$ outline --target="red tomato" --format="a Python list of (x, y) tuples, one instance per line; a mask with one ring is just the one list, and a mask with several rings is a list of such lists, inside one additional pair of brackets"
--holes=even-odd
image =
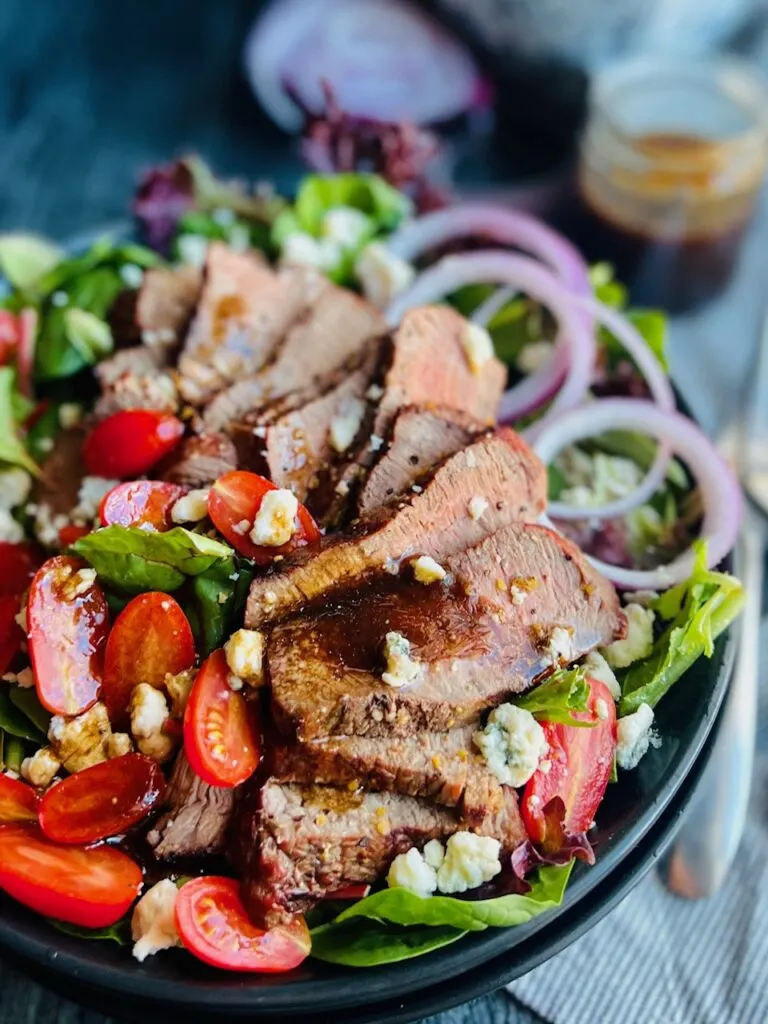
[(241, 693), (232, 691), (227, 682), (228, 670), (224, 650), (217, 650), (210, 655), (203, 664), (193, 685), (184, 718), (184, 749), (193, 771), (202, 779), (212, 785), (225, 788), (232, 788), (246, 781), (258, 767), (261, 753), (261, 743), (255, 720), (255, 713)]
[(4, 774), (0, 774), (0, 824), (37, 821), (39, 800), (38, 793), (30, 786)]
[(72, 545), (81, 538), (91, 532), (90, 528), (86, 526), (80, 526), (72, 524), (60, 528), (58, 538), (60, 548), (66, 548)]
[(20, 596), (28, 587), (40, 561), (34, 548), (27, 544), (11, 544), (0, 541), (0, 595), (9, 595)]
[(19, 323), (17, 317), (7, 310), (0, 310), (0, 367), (8, 364), (15, 355), (19, 339)]
[(17, 365), (18, 386), (22, 394), (28, 397), (32, 397), (35, 354), (38, 332), (38, 313), (36, 309), (30, 307), (21, 310), (18, 318), (19, 334), (18, 338)]
[(70, 776), (48, 790), (41, 802), (39, 813), (39, 825), (48, 839), (63, 843), (86, 844), (121, 834), (146, 817), (163, 795), (165, 782), (161, 768), (153, 758), (137, 753), (133, 753), (97, 764)]
[[(277, 489), (271, 481), (254, 473), (245, 471), (232, 471), (218, 478), (210, 490), (208, 505), (210, 517), (216, 527), (240, 554), (261, 564), (269, 564), (275, 556), (287, 554), (301, 547), (317, 542), (321, 535), (316, 523), (305, 507), (299, 503), (297, 518), (299, 527), (290, 542), (280, 547), (267, 547), (254, 544), (248, 535), (264, 496), (269, 491)], [(244, 531), (240, 528), (245, 522), (249, 527)]]
[(138, 895), (142, 884), (142, 870), (128, 855), (108, 845), (87, 848), (59, 845), (46, 838), (35, 825), (0, 825), (0, 889), (38, 913), (84, 927), (99, 928), (113, 924), (125, 914)]
[(173, 597), (161, 592), (150, 592), (134, 597), (117, 617), (107, 640), (105, 653), (102, 697), (113, 723), (125, 720), (132, 690), (140, 683), (147, 683), (159, 689), (163, 687), (166, 674), (176, 674), (192, 666), (195, 659), (194, 639), (190, 625), (182, 609)]
[(33, 578), (29, 594), (28, 611), (29, 647), (39, 700), (52, 713), (73, 716), (85, 711), (98, 699), (103, 677), (104, 650), (109, 629), (108, 605), (97, 581), (80, 590), (75, 574), (86, 565), (81, 560), (68, 556), (57, 556), (46, 561)]
[(0, 595), (0, 675), (7, 671), (15, 656), (19, 651), (25, 639), (24, 632), (15, 620), (20, 608), (20, 598), (13, 595)]
[(177, 500), (187, 493), (188, 489), (180, 485), (162, 481), (140, 480), (121, 484), (111, 490), (103, 499), (100, 509), (100, 517), (103, 525), (142, 526), (150, 526), (159, 531), (170, 529), (173, 525), (170, 515), (173, 506)]
[(548, 723), (542, 724), (551, 748), (548, 756), (551, 766), (548, 774), (538, 769), (526, 785), (521, 806), (523, 818), (531, 841), (546, 848), (549, 838), (545, 810), (549, 802), (556, 797), (561, 798), (565, 807), (564, 830), (573, 835), (585, 832), (589, 829), (604, 795), (611, 775), (616, 745), (616, 717), (614, 701), (607, 687), (600, 681), (590, 678), (589, 711), (579, 714), (583, 720), (598, 722), (590, 728)]
[(130, 478), (139, 476), (149, 471), (158, 461), (173, 450), (182, 438), (185, 429), (183, 423), (173, 415), (149, 410), (129, 410), (115, 413), (100, 422), (87, 437), (83, 446), (83, 459), (89, 474), (104, 477)]
[(357, 884), (351, 884), (335, 891), (327, 893), (323, 897), (324, 900), (359, 900), (366, 897), (370, 892), (371, 887), (369, 884), (359, 883)]
[(239, 884), (234, 880), (226, 877), (208, 876), (194, 879), (181, 887), (176, 900), (175, 911), (176, 924), (184, 947), (205, 963), (231, 971), (277, 973), (294, 969), (309, 955), (311, 944), (308, 928), (302, 917), (288, 924), (265, 931), (254, 926), (249, 920), (239, 894)]

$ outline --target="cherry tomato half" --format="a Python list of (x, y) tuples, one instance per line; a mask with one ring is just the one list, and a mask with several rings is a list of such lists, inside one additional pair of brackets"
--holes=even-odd
[(318, 541), (321, 535), (316, 523), (306, 508), (299, 503), (297, 518), (298, 524), (296, 532), (288, 544), (278, 547), (267, 547), (254, 544), (248, 534), (266, 492), (277, 489), (273, 483), (260, 475), (246, 471), (232, 471), (219, 477), (210, 490), (208, 502), (209, 515), (215, 526), (240, 554), (261, 564), (269, 564), (276, 556), (285, 555), (299, 548)]
[(132, 753), (94, 765), (68, 777), (48, 790), (42, 799), (39, 811), (39, 824), (46, 837), (57, 842), (86, 844), (121, 834), (146, 817), (163, 795), (165, 784), (164, 775), (158, 764), (153, 758), (137, 753)]
[(165, 531), (174, 525), (171, 519), (171, 509), (178, 499), (187, 493), (187, 488), (170, 482), (146, 480), (140, 480), (120, 484), (114, 488), (104, 497), (100, 509), (100, 518), (103, 525), (140, 526), (150, 526), (157, 531)]
[(138, 895), (142, 884), (141, 868), (124, 853), (108, 845), (87, 848), (60, 845), (47, 839), (36, 825), (0, 825), (0, 889), (29, 908), (48, 917), (91, 928), (107, 927), (120, 919), (127, 911)]
[(68, 556), (57, 556), (46, 561), (34, 576), (30, 589), (28, 607), (29, 647), (39, 700), (52, 713), (74, 716), (84, 711), (98, 699), (103, 677), (104, 652), (109, 628), (108, 605), (97, 581), (85, 586), (75, 575), (86, 565), (81, 560)]
[(309, 954), (312, 940), (303, 917), (265, 932), (250, 922), (240, 897), (238, 882), (226, 877), (208, 876), (194, 879), (182, 886), (176, 900), (175, 911), (176, 925), (184, 947), (205, 963), (231, 971), (275, 973), (288, 971), (298, 966)]
[(163, 688), (166, 673), (176, 674), (192, 666), (195, 659), (194, 639), (188, 619), (174, 598), (162, 592), (147, 592), (131, 600), (117, 617), (107, 640), (105, 653), (102, 698), (108, 710), (111, 722), (119, 724), (125, 720), (132, 690), (140, 683), (148, 683), (158, 689)]
[(89, 474), (110, 478), (129, 478), (139, 476), (147, 472), (162, 458), (175, 448), (184, 435), (184, 425), (176, 416), (151, 410), (128, 410), (115, 413), (100, 422), (87, 437), (83, 446), (83, 459)]
[(13, 595), (0, 595), (0, 675), (6, 672), (20, 649), (25, 638), (23, 631), (16, 621), (16, 617), (20, 609), (20, 598)]
[(228, 670), (224, 650), (216, 650), (203, 663), (192, 688), (184, 717), (184, 749), (193, 771), (202, 779), (212, 785), (225, 788), (232, 788), (246, 781), (258, 767), (261, 754), (261, 743), (255, 716), (255, 706), (249, 706), (242, 694), (231, 689), (227, 682)]
[(0, 542), (0, 595), (9, 595), (20, 596), (27, 589), (36, 570), (39, 566), (40, 561), (34, 548), (30, 545), (22, 543), (14, 544)]
[(0, 774), (0, 824), (37, 821), (38, 817), (39, 796), (31, 786), (4, 774)]
[(60, 547), (64, 549), (72, 545), (77, 541), (91, 532), (89, 527), (82, 525), (69, 524), (59, 530), (58, 538)]
[(522, 814), (530, 839), (545, 848), (553, 837), (548, 834), (546, 808), (552, 798), (561, 797), (565, 808), (563, 829), (574, 836), (589, 829), (604, 795), (611, 775), (616, 745), (616, 717), (614, 701), (607, 687), (600, 681), (590, 678), (589, 710), (579, 715), (586, 721), (596, 721), (595, 725), (589, 728), (559, 724), (542, 723), (551, 750), (547, 757), (551, 766), (548, 774), (538, 769), (526, 785), (521, 804)]

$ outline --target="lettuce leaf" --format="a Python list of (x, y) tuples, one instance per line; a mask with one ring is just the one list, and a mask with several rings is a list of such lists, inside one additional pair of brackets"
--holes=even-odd
[(29, 740), (41, 744), (45, 743), (46, 734), (33, 723), (24, 711), (19, 708), (11, 700), (9, 693), (10, 688), (6, 685), (0, 692), (0, 727), (7, 736), (11, 736), (21, 740)]
[(95, 531), (78, 540), (71, 548), (92, 566), (103, 581), (124, 592), (138, 593), (150, 590), (175, 591), (185, 582), (186, 578), (204, 573), (219, 561), (232, 559), (233, 551), (228, 545), (180, 527), (160, 534), (130, 527), (110, 526)]
[(253, 576), (253, 568), (249, 563), (234, 557), (220, 559), (190, 581), (189, 597), (182, 602), (194, 632), (198, 651), (203, 658), (220, 646), (236, 627), (233, 624), (243, 610)]
[(575, 718), (574, 713), (587, 711), (590, 691), (584, 667), (578, 667), (557, 670), (553, 675), (530, 691), (512, 701), (518, 706), (530, 712), (538, 720), (581, 727), (591, 727), (596, 723)]
[(296, 219), (302, 230), (314, 236), (319, 233), (325, 215), (333, 208), (342, 206), (351, 207), (361, 211), (371, 219), (374, 232), (392, 231), (411, 210), (411, 203), (409, 199), (378, 175), (363, 173), (344, 173), (329, 175), (313, 175), (305, 177), (299, 186), (294, 207)]
[(734, 620), (743, 608), (745, 596), (741, 582), (727, 573), (711, 571), (706, 568), (706, 544), (699, 541), (695, 546), (697, 553), (695, 566), (690, 578), (661, 595), (652, 605), (658, 617), (669, 623), (654, 644), (651, 654), (645, 659), (630, 666), (619, 678), (622, 690), (619, 712), (623, 716), (634, 711), (644, 702), (653, 708), (676, 681), (702, 656), (711, 657), (714, 649), (714, 641)]
[(64, 259), (64, 253), (58, 246), (44, 238), (31, 234), (10, 233), (0, 235), (0, 272), (14, 288), (27, 292), (33, 290), (38, 281), (49, 271)]
[(403, 888), (388, 888), (375, 893), (351, 905), (333, 920), (312, 930), (312, 955), (320, 959), (352, 966), (366, 966), (391, 962), (417, 956), (454, 941), (471, 931), (482, 931), (489, 927), (509, 927), (525, 923), (540, 914), (561, 904), (572, 868), (572, 862), (566, 865), (540, 868), (525, 895), (513, 894), (475, 901), (439, 895), (423, 898)]
[(51, 918), (47, 919), (51, 925), (62, 933), (75, 937), (91, 940), (100, 940), (113, 941), (121, 946), (132, 944), (131, 929), (131, 915), (128, 914), (113, 924), (102, 928), (88, 928)]
[(35, 475), (39, 473), (38, 467), (28, 452), (26, 447), (18, 433), (14, 415), (15, 383), (15, 373), (11, 367), (0, 367), (0, 461), (20, 467)]

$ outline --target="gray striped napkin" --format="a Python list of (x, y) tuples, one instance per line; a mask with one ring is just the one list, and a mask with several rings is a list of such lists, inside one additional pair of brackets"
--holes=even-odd
[[(690, 902), (671, 895), (655, 875), (644, 881), (602, 922), (567, 950), (508, 987), (517, 1000), (552, 1024), (765, 1024), (768, 1020), (768, 687), (764, 678), (761, 689), (755, 777), (753, 783), (749, 821), (736, 859), (722, 890), (708, 900)], [(762, 664), (768, 664), (768, 635), (763, 627)]]

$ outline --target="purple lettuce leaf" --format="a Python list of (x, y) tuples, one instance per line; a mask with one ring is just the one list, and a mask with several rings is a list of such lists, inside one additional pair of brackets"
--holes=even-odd
[(554, 866), (567, 864), (573, 859), (580, 859), (591, 865), (595, 862), (594, 852), (586, 833), (571, 834), (564, 828), (565, 807), (561, 797), (554, 797), (544, 808), (546, 843), (536, 846), (531, 840), (527, 840), (515, 849), (511, 857), (512, 873), (519, 879), (524, 879), (533, 869), (546, 865)]

